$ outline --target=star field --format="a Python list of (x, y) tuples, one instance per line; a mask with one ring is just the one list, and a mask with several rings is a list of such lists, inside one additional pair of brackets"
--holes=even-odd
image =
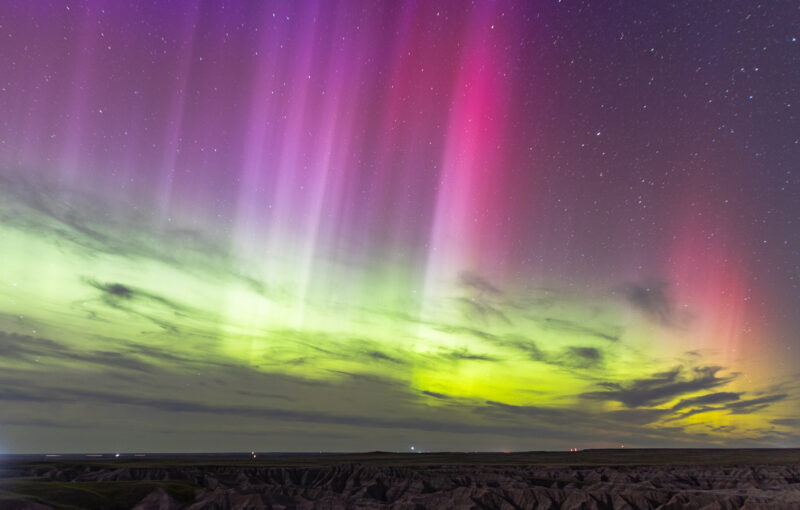
[(0, 452), (59, 451), (231, 451), (406, 450), (526, 450), (618, 446), (796, 446), (798, 439), (800, 289), (800, 8), (791, 2), (377, 1), (161, 2), (9, 0), (0, 5), (0, 401)]

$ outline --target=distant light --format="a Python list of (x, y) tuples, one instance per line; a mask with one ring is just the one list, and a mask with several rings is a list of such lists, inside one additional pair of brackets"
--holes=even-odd
[(411, 447), (410, 445), (410, 450), (414, 451), (415, 449), (416, 448), (412, 445)]
[(119, 458), (117, 457), (120, 457), (120, 454), (118, 453), (116, 453), (115, 456), (115, 457)]

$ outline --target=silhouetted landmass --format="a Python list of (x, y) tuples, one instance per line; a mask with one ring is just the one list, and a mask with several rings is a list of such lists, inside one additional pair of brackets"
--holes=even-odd
[(5, 456), (0, 464), (0, 509), (70, 509), (159, 508), (163, 509), (310, 508), (345, 509), (387, 508), (418, 510), (432, 508), (517, 509), (525, 508), (570, 509), (729, 508), (800, 509), (800, 450), (639, 450), (627, 449), (572, 452), (394, 454), (383, 452), (359, 454), (270, 454), (168, 455), (87, 457), (80, 455), (56, 457), (32, 456)]

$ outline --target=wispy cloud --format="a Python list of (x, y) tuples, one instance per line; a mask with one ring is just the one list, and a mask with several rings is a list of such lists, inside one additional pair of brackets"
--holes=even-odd
[(4, 172), (0, 177), (0, 222), (5, 226), (66, 243), (93, 256), (99, 253), (128, 258), (157, 261), (178, 268), (182, 271), (209, 274), (223, 274), (245, 285), (254, 292), (265, 295), (267, 291), (266, 283), (240, 272), (226, 242), (197, 229), (157, 223), (154, 218), (131, 204), (112, 203), (100, 196), (72, 189), (43, 175), (37, 175), (31, 172)]
[(540, 321), (545, 329), (550, 329), (572, 333), (578, 335), (593, 337), (608, 341), (615, 342), (619, 340), (619, 335), (618, 331), (611, 332), (607, 332), (578, 323), (574, 321), (558, 318), (548, 317)]
[(673, 410), (679, 410), (697, 405), (717, 404), (732, 401), (739, 400), (741, 393), (727, 392), (718, 392), (681, 400), (673, 406)]
[(774, 394), (761, 397), (749, 399), (737, 399), (730, 398), (726, 400), (735, 400), (722, 405), (717, 406), (709, 405), (703, 405), (702, 407), (694, 408), (676, 415), (672, 419), (674, 420), (687, 418), (691, 416), (712, 412), (726, 412), (731, 415), (740, 415), (756, 413), (763, 410), (772, 404), (786, 399), (788, 394)]
[(729, 410), (731, 414), (750, 414), (764, 408), (770, 404), (784, 400), (788, 397), (788, 394), (774, 394), (752, 399), (742, 400), (725, 405), (723, 408)]
[(735, 376), (720, 377), (717, 375), (723, 367), (707, 366), (692, 369), (687, 376), (682, 375), (684, 371), (682, 367), (677, 367), (672, 370), (655, 374), (648, 378), (638, 379), (626, 384), (613, 382), (606, 382), (599, 384), (606, 389), (584, 393), (580, 396), (587, 399), (617, 401), (630, 408), (661, 404), (682, 395), (710, 389), (726, 384), (733, 380)]
[(498, 296), (503, 295), (503, 292), (497, 287), (481, 276), (473, 272), (467, 271), (463, 271), (459, 274), (458, 281), (462, 286), (475, 291), (480, 295), (489, 295)]
[(501, 359), (491, 355), (475, 353), (463, 348), (462, 349), (448, 350), (443, 350), (440, 355), (442, 357), (450, 360), (461, 361), (498, 361)]
[(631, 283), (625, 285), (620, 289), (626, 301), (653, 321), (669, 327), (684, 327), (689, 319), (688, 314), (679, 311), (675, 306), (669, 293), (669, 286), (667, 282), (655, 280), (645, 284)]

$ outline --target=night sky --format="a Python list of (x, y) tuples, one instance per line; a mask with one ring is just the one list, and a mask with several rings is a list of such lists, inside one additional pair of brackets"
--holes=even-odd
[(332, 1), (5, 1), (0, 2), (0, 452), (219, 451), (513, 450), (638, 446), (799, 446), (800, 426), (800, 4), (787, 0), (763, 1)]

